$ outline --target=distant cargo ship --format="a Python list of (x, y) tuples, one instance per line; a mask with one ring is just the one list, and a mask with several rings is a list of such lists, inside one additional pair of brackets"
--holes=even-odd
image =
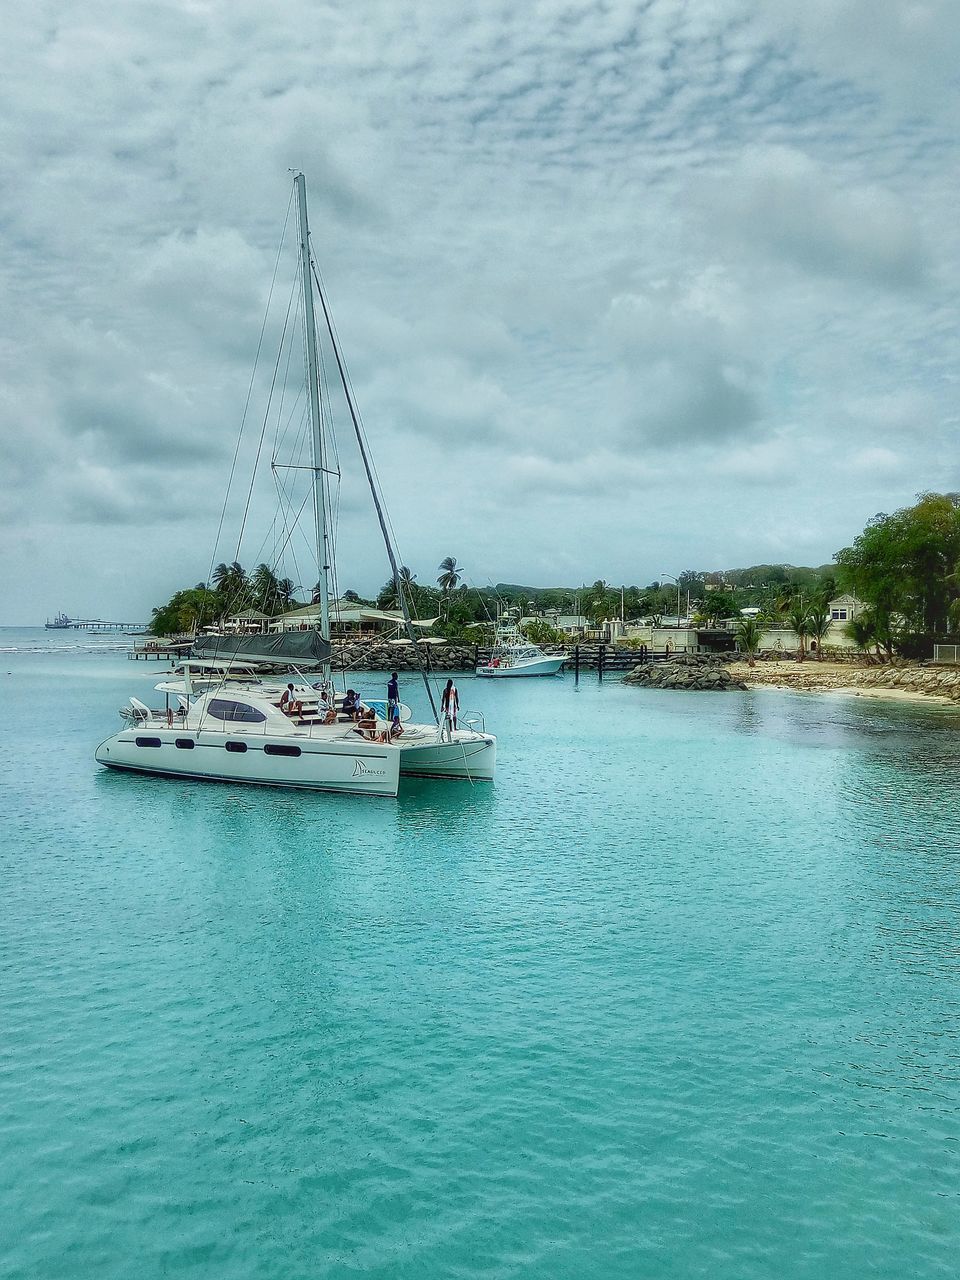
[(59, 612), (52, 621), (48, 619), (45, 623), (45, 629), (67, 629), (72, 625), (72, 621), (65, 613)]

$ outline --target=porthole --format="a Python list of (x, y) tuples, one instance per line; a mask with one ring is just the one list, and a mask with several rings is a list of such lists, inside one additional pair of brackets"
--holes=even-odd
[(194, 749), (196, 744), (194, 740), (190, 738), (177, 738), (175, 742), (176, 747), (180, 749)]
[(298, 757), (302, 754), (301, 749), (297, 746), (289, 744), (273, 744), (269, 743), (264, 745), (263, 749), (265, 754), (283, 756)]
[(228, 752), (241, 753), (246, 752), (248, 748), (246, 743), (237, 741), (226, 741), (225, 748)]
[(162, 743), (159, 738), (149, 737), (137, 737), (135, 741), (138, 747), (157, 748), (161, 747)]

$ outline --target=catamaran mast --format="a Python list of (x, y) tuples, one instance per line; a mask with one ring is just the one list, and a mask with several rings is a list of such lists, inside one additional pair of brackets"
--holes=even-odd
[[(310, 257), (305, 180), (303, 173), (297, 172), (294, 178), (298, 198), (301, 270), (306, 336), (307, 374), (312, 434), (313, 471), (320, 602), (320, 630), (323, 640), (330, 644), (329, 596), (328, 583), (329, 562), (324, 477), (324, 453), (319, 388), (319, 377)], [(330, 664), (328, 659), (324, 664), (324, 677), (329, 680)]]
[(374, 475), (346, 371), (324, 292), (318, 278), (317, 290), (338, 372), (345, 400), (350, 416), (391, 568), (391, 572), (404, 620), (406, 633), (413, 646), (427, 695), (436, 723), (440, 725), (440, 717), (428, 676), (421, 654), (419, 640), (414, 631), (404, 587), (400, 575), (395, 551), (389, 531), (379, 487)]

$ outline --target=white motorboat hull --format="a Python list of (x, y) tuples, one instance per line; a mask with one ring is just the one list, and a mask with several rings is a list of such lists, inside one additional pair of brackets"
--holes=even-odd
[(558, 674), (563, 666), (566, 658), (562, 657), (546, 657), (528, 662), (522, 662), (507, 666), (503, 664), (496, 666), (489, 664), (481, 664), (476, 667), (476, 676), (492, 678), (512, 678), (524, 676), (546, 676)]
[[(379, 796), (396, 796), (399, 788), (400, 756), (398, 746), (364, 741), (358, 737), (355, 742), (306, 737), (252, 734), (235, 736), (216, 730), (193, 731), (182, 728), (162, 728), (151, 726), (126, 729), (101, 743), (94, 758), (109, 768), (157, 775)], [(193, 748), (178, 747), (178, 742), (194, 741)]]
[(496, 739), (493, 735), (458, 729), (451, 736), (433, 734), (421, 741), (406, 739), (399, 743), (401, 777), (416, 776), (477, 781), (492, 781), (495, 773), (496, 759)]

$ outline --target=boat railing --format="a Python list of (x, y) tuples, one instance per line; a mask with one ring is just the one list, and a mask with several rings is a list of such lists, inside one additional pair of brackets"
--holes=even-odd
[(485, 722), (483, 713), (480, 711), (467, 711), (469, 712), (458, 714), (457, 720), (458, 727), (468, 729), (474, 732), (485, 734)]

